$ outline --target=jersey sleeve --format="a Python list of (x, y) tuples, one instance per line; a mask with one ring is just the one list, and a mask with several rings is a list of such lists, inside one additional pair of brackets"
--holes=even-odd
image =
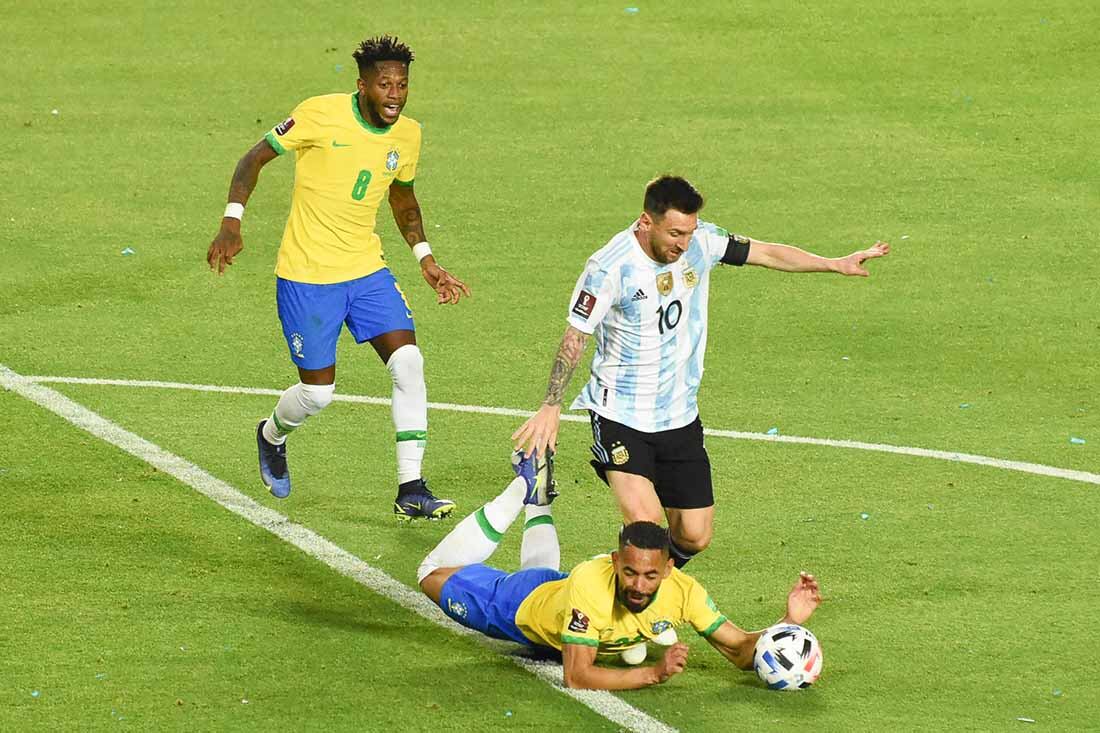
[(727, 621), (727, 617), (720, 613), (716, 605), (701, 584), (693, 578), (690, 578), (691, 586), (686, 599), (684, 612), (686, 618), (698, 634), (705, 637), (715, 632), (721, 625)]
[(750, 247), (750, 241), (748, 237), (737, 234), (731, 234), (728, 230), (708, 222), (700, 222), (698, 229), (700, 239), (706, 253), (706, 260), (709, 267), (713, 267), (719, 263), (737, 266), (745, 265)]
[(288, 118), (271, 129), (264, 137), (278, 155), (282, 155), (291, 150), (295, 150), (318, 145), (323, 134), (322, 129), (322, 115), (317, 103), (311, 99), (303, 102), (296, 107)]
[(584, 566), (579, 566), (570, 576), (567, 582), (566, 594), (568, 606), (568, 612), (563, 619), (560, 631), (562, 644), (576, 644), (598, 648), (599, 644), (601, 617), (600, 611), (601, 607), (595, 595), (591, 582), (587, 582), (589, 574)]
[(569, 324), (586, 334), (591, 334), (606, 315), (619, 296), (619, 280), (601, 266), (594, 260), (590, 260), (577, 282), (570, 301), (571, 305), (567, 319)]
[(416, 176), (421, 146), (422, 133), (419, 124), (416, 124), (415, 141), (413, 145), (413, 149), (409, 155), (406, 155), (395, 175), (394, 182), (400, 185), (408, 186), (413, 185)]

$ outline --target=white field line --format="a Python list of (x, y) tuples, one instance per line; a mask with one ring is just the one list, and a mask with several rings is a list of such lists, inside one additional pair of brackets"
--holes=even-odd
[[(675, 733), (675, 729), (653, 718), (610, 693), (563, 688), (561, 666), (552, 662), (532, 660), (508, 653), (515, 645), (488, 639), (453, 622), (428, 598), (305, 527), (291, 522), (287, 517), (256, 502), (230, 485), (184, 459), (121, 427), (54, 390), (34, 383), (0, 364), (0, 386), (23, 397), (56, 414), (76, 426), (172, 476), (225, 508), (273, 534), (381, 596), (457, 634), (470, 636), (503, 653), (520, 667), (609, 720), (630, 730), (642, 733)], [(259, 393), (277, 392), (255, 390)]]
[[(704, 433), (709, 436), (734, 439), (809, 445), (870, 451), (937, 459), (947, 461), (973, 464), (1100, 485), (1100, 474), (1083, 471), (959, 452), (883, 444), (809, 437), (772, 435), (740, 431), (705, 429)], [(29, 376), (22, 378), (30, 382), (120, 386), (277, 396), (282, 394), (282, 390), (142, 380), (130, 380), (48, 376)], [(529, 418), (533, 412), (517, 409), (430, 402), (428, 407), (438, 410)], [(347, 395), (337, 393), (334, 400), (377, 405), (390, 405), (390, 399), (358, 395)], [(562, 414), (561, 420), (573, 422), (589, 422), (588, 416)]]

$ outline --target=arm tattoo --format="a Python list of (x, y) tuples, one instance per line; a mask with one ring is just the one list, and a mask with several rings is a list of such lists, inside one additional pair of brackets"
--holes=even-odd
[(557, 405), (562, 404), (564, 393), (575, 369), (579, 363), (587, 343), (589, 336), (570, 326), (564, 334), (552, 367), (544, 404)]
[(257, 183), (260, 170), (260, 166), (250, 152), (241, 158), (236, 167), (231, 182), (228, 200), (238, 202), (243, 204), (247, 202)]
[(410, 246), (414, 245), (427, 240), (424, 232), (421, 211), (418, 205), (414, 204), (412, 207), (403, 211), (395, 217), (396, 222), (405, 239)]

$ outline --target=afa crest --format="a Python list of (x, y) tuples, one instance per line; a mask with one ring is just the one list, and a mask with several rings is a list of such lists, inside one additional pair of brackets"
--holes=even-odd
[(656, 281), (657, 289), (662, 296), (667, 295), (673, 290), (673, 276), (671, 272), (663, 272), (658, 275)]
[(387, 171), (394, 171), (397, 169), (399, 160), (399, 152), (395, 149), (387, 153), (385, 165)]
[(628, 462), (630, 457), (628, 450), (625, 446), (618, 444), (613, 447), (610, 454), (613, 465), (622, 465)]

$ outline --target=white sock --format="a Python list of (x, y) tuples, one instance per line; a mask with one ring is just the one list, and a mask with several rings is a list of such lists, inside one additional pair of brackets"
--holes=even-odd
[(422, 464), (427, 438), (427, 403), (422, 354), (416, 345), (405, 344), (392, 353), (386, 365), (391, 374), (393, 383), (392, 402), (392, 417), (396, 433), (396, 448), (398, 484), (402, 484), (422, 477)]
[(263, 434), (266, 441), (274, 445), (282, 445), (288, 435), (303, 424), (308, 417), (318, 413), (332, 402), (335, 389), (334, 384), (324, 385), (311, 385), (299, 383), (285, 390), (271, 415), (264, 425)]
[(418, 583), (438, 567), (459, 567), (484, 562), (492, 555), (502, 538), (504, 533), (519, 515), (526, 492), (526, 484), (522, 478), (516, 477), (500, 495), (460, 522), (425, 558), (418, 569), (417, 577)]
[(560, 546), (549, 506), (527, 505), (526, 516), (521, 546), (521, 569), (539, 567), (550, 568), (556, 570), (560, 569)]

